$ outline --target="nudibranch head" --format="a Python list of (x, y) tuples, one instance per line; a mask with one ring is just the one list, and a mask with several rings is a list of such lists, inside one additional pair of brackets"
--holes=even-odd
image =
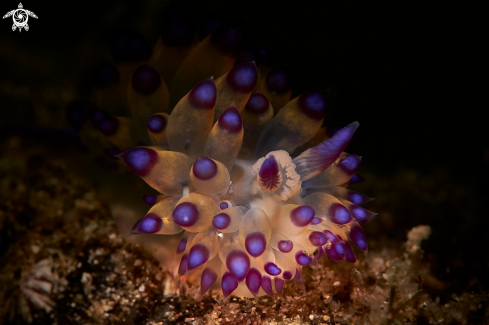
[[(97, 129), (123, 152), (116, 156), (161, 195), (147, 195), (142, 198), (151, 207), (148, 213), (134, 224), (131, 234), (170, 235), (183, 233), (176, 251), (177, 264), (172, 271), (199, 286), (201, 295), (212, 289), (220, 289), (224, 298), (235, 292), (240, 295), (253, 297), (276, 292), (281, 295), (285, 281), (293, 280), (302, 288), (302, 268), (325, 256), (334, 261), (345, 260), (352, 263), (357, 260), (351, 244), (362, 251), (367, 251), (367, 241), (361, 225), (376, 215), (360, 206), (371, 199), (346, 188), (351, 183), (361, 180), (356, 174), (361, 157), (344, 152), (360, 123), (354, 121), (328, 138), (322, 126), (330, 104), (327, 91), (312, 91), (291, 99), (291, 78), (288, 69), (270, 67), (269, 52), (262, 50), (243, 50), (244, 29), (240, 26), (210, 23), (204, 27), (213, 32), (197, 44), (197, 38), (191, 37), (193, 28), (187, 18), (178, 16), (168, 21), (166, 29), (149, 59), (146, 44), (137, 33), (119, 37), (115, 45), (115, 51), (124, 69), (134, 63), (131, 76), (120, 74), (127, 84), (127, 102), (133, 119), (113, 116), (104, 110), (92, 109), (89, 114), (75, 107), (70, 109), (70, 121), (78, 127), (86, 114)], [(237, 60), (239, 52), (244, 57), (261, 58), (262, 64)], [(165, 65), (168, 60), (179, 61), (177, 66)], [(321, 139), (311, 146), (312, 138)], [(151, 146), (137, 146), (143, 142)], [(300, 148), (307, 149), (297, 155)]]

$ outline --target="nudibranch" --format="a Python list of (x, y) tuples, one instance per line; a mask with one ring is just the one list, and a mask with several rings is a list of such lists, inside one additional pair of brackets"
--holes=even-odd
[[(201, 296), (211, 289), (221, 290), (224, 298), (232, 294), (240, 296), (281, 295), (285, 281), (293, 280), (302, 288), (302, 268), (318, 261), (323, 255), (333, 261), (345, 260), (352, 263), (356, 261), (353, 245), (362, 251), (367, 251), (367, 240), (361, 226), (376, 214), (360, 207), (371, 198), (347, 189), (347, 185), (355, 180), (361, 157), (343, 152), (360, 124), (355, 121), (328, 138), (322, 127), (330, 101), (326, 91), (312, 91), (291, 99), (290, 80), (286, 69), (257, 65), (254, 61), (240, 62), (236, 45), (240, 42), (240, 29), (234, 26), (221, 26), (199, 43), (176, 24), (177, 33), (164, 32), (148, 61), (133, 65), (132, 76), (120, 78), (128, 82), (123, 86), (132, 118), (100, 115), (95, 126), (114, 144), (123, 151), (117, 156), (160, 195), (146, 195), (144, 199), (151, 207), (147, 214), (134, 224), (131, 234), (173, 235), (183, 233), (176, 251), (177, 266), (174, 271), (186, 281), (200, 287)], [(138, 146), (138, 141), (153, 144), (149, 146)], [(122, 74), (129, 64), (118, 67)], [(311, 145), (319, 137), (321, 141)]]

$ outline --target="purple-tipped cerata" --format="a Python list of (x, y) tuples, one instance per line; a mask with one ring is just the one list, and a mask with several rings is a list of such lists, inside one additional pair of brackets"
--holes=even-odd
[(288, 280), (292, 279), (292, 273), (289, 271), (285, 271), (283, 274), (283, 278), (286, 280)]
[(119, 120), (113, 117), (108, 117), (98, 122), (98, 128), (104, 135), (109, 136), (116, 134), (119, 128)]
[(274, 280), (275, 286), (278, 296), (282, 296), (283, 292), (284, 280), (280, 278), (276, 277)]
[(226, 80), (228, 84), (234, 91), (244, 93), (248, 93), (252, 91), (256, 84), (258, 76), (257, 68), (254, 62), (246, 62), (238, 65), (231, 70), (226, 77)]
[(310, 206), (304, 205), (298, 207), (291, 211), (290, 216), (290, 218), (293, 224), (297, 227), (303, 227), (309, 225), (315, 216), (315, 209)]
[(358, 169), (360, 165), (361, 158), (357, 155), (349, 154), (346, 158), (342, 159), (338, 164), (338, 167), (348, 175), (353, 175)]
[(188, 262), (188, 254), (184, 254), (181, 259), (180, 264), (178, 270), (178, 274), (182, 276), (187, 272)]
[(216, 86), (213, 80), (208, 79), (199, 83), (189, 92), (188, 97), (190, 104), (196, 108), (201, 109), (212, 109), (215, 105), (217, 93)]
[(214, 177), (217, 173), (217, 165), (212, 159), (205, 157), (200, 157), (194, 162), (192, 171), (195, 177), (201, 180), (208, 180)]
[(163, 222), (160, 217), (153, 213), (149, 213), (143, 218), (139, 221), (138, 220), (136, 228), (131, 231), (134, 234), (152, 234), (156, 233), (161, 230), (162, 225), (163, 227)]
[(251, 256), (256, 257), (260, 256), (265, 250), (267, 245), (265, 237), (261, 232), (255, 232), (247, 235), (245, 241), (245, 247), (247, 251)]
[(298, 100), (298, 105), (302, 112), (308, 116), (312, 119), (316, 120), (320, 120), (324, 119), (327, 111), (328, 105), (329, 99), (328, 101), (328, 96), (326, 91), (317, 91), (315, 92), (311, 92), (301, 95)]
[(164, 116), (157, 114), (155, 114), (148, 119), (146, 124), (149, 130), (153, 133), (159, 133), (163, 131), (166, 128), (167, 124), (167, 120)]
[(221, 230), (225, 229), (230, 225), (231, 221), (231, 219), (229, 215), (225, 213), (220, 213), (213, 217), (212, 222), (213, 225), (216, 229)]
[(293, 242), (289, 240), (282, 240), (278, 242), (278, 248), (281, 252), (286, 253), (290, 252), (293, 248)]
[(291, 81), (290, 71), (286, 68), (274, 68), (267, 74), (265, 82), (268, 90), (274, 93), (283, 93), (288, 91), (292, 88)]
[(151, 206), (152, 206), (156, 203), (157, 197), (154, 195), (143, 195), (142, 198), (145, 203)]
[(275, 276), (279, 275), (282, 271), (276, 264), (271, 262), (266, 262), (264, 266), (264, 270), (269, 274)]
[(242, 281), (245, 278), (250, 267), (250, 258), (244, 251), (235, 250), (230, 252), (226, 259), (226, 265), (229, 271), (235, 276), (238, 281)]
[(203, 296), (210, 288), (215, 282), (217, 280), (218, 276), (213, 270), (209, 268), (205, 268), (202, 273), (201, 278), (201, 286), (200, 290), (201, 292), (201, 296)]
[(182, 238), (179, 243), (177, 247), (176, 253), (178, 254), (184, 252), (186, 248), (187, 244), (187, 238)]
[(219, 207), (222, 211), (223, 210), (229, 207), (229, 204), (227, 202), (223, 201), (224, 202), (220, 202)]
[(209, 258), (209, 251), (204, 245), (200, 244), (195, 244), (190, 250), (188, 260), (188, 270), (190, 271), (205, 263)]
[(251, 268), (248, 272), (245, 283), (248, 288), (253, 295), (258, 296), (259, 291), (261, 284), (262, 277), (260, 271), (259, 271), (255, 268)]
[(259, 93), (255, 93), (250, 96), (250, 97), (245, 107), (246, 111), (257, 115), (262, 114), (266, 112), (269, 106), (269, 102), (267, 98), (263, 94)]
[(311, 244), (312, 245), (318, 247), (325, 245), (327, 241), (327, 238), (325, 234), (321, 232), (317, 231), (313, 231), (315, 232), (311, 232), (308, 239)]
[(315, 225), (320, 224), (323, 220), (323, 219), (316, 217), (315, 216), (311, 222), (311, 225)]
[(352, 248), (349, 242), (347, 241), (344, 242), (345, 256), (345, 260), (351, 263), (355, 263), (356, 262), (356, 258)]
[(223, 292), (223, 297), (226, 298), (238, 287), (238, 281), (236, 277), (231, 273), (229, 272), (225, 272), (222, 277), (221, 287)]
[(272, 286), (272, 281), (270, 277), (265, 275), (262, 276), (261, 286), (264, 291), (270, 296), (272, 297), (274, 296)]
[(360, 193), (353, 191), (348, 190), (346, 199), (351, 202), (357, 205), (362, 205), (372, 200), (372, 199)]
[(231, 106), (226, 109), (221, 115), (218, 120), (218, 125), (221, 129), (226, 131), (230, 133), (237, 133), (241, 131), (242, 127), (242, 119), (239, 111), (235, 106)]
[(307, 255), (308, 254), (302, 251), (298, 251), (295, 255), (295, 259), (298, 264), (302, 266), (306, 266), (310, 264), (312, 261), (312, 260), (311, 256)]
[(199, 217), (199, 213), (197, 208), (194, 203), (187, 202), (183, 202), (176, 206), (172, 214), (173, 221), (177, 224), (183, 227), (189, 227), (195, 224)]
[(333, 203), (330, 208), (329, 211), (330, 216), (331, 214), (331, 221), (336, 224), (342, 225), (348, 223), (352, 220), (352, 217), (350, 213), (347, 208), (345, 208), (342, 204), (338, 203)]
[(133, 74), (132, 79), (132, 86), (135, 91), (143, 95), (149, 95), (153, 93), (158, 89), (161, 84), (161, 79), (158, 73), (152, 66), (148, 65), (143, 65), (136, 69)]
[(147, 176), (150, 172), (158, 160), (158, 155), (154, 150), (147, 148), (141, 147), (137, 147), (131, 149), (125, 150), (120, 156), (123, 160), (138, 176), (143, 177)]
[(369, 211), (358, 206), (354, 204), (352, 204), (349, 208), (352, 214), (354, 220), (358, 221), (359, 223), (368, 221), (369, 220), (374, 216), (377, 214), (370, 211)]
[(260, 169), (259, 173), (259, 177), (260, 185), (270, 191), (273, 191), (277, 189), (281, 182), (281, 177), (278, 164), (274, 156), (270, 155), (267, 159), (265, 159)]
[(356, 225), (354, 225), (350, 230), (349, 236), (351, 241), (361, 250), (366, 252), (368, 248), (367, 241), (366, 237), (361, 227)]
[(292, 160), (296, 165), (296, 170), (301, 177), (302, 182), (303, 181), (310, 179), (329, 167), (340, 155), (347, 146), (359, 125), (357, 121), (336, 132), (334, 136), (311, 148), (305, 151), (297, 157)]

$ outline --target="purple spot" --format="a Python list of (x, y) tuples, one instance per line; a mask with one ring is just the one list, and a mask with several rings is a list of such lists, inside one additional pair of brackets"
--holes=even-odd
[(324, 119), (327, 111), (329, 101), (327, 93), (324, 91), (319, 91), (315, 92), (311, 92), (301, 95), (298, 101), (298, 105), (302, 112), (311, 118), (311, 119), (318, 120)]
[(340, 258), (340, 259), (344, 259), (345, 257), (345, 249), (344, 242), (342, 241), (340, 242), (339, 242), (332, 244), (332, 247), (336, 252)]
[(350, 184), (359, 183), (361, 183), (365, 181), (365, 178), (357, 174), (356, 174), (349, 180)]
[(303, 205), (305, 206), (300, 206), (291, 211), (290, 216), (291, 222), (297, 227), (304, 227), (310, 224), (313, 219), (315, 215), (315, 209), (310, 206)]
[(283, 292), (284, 280), (281, 279), (277, 277), (274, 280), (275, 286), (278, 296), (282, 296)]
[(347, 196), (347, 200), (357, 205), (362, 205), (370, 201), (371, 199), (368, 197), (362, 194), (352, 191), (348, 191)]
[(304, 253), (303, 251), (298, 251), (295, 256), (295, 259), (298, 264), (302, 266), (306, 266), (310, 264), (312, 262), (312, 258)]
[(98, 122), (97, 127), (104, 135), (109, 136), (113, 136), (117, 131), (119, 127), (119, 120), (113, 117), (108, 117)]
[(201, 287), (200, 291), (202, 296), (207, 292), (214, 283), (217, 280), (218, 276), (213, 270), (209, 268), (205, 268), (202, 273), (201, 278)]
[(245, 242), (245, 246), (247, 251), (251, 256), (256, 257), (260, 256), (264, 251), (265, 250), (267, 245), (265, 237), (262, 233), (258, 232), (253, 232), (255, 233), (248, 234), (246, 237)]
[(256, 93), (251, 95), (245, 107), (245, 109), (249, 112), (257, 115), (262, 114), (266, 112), (269, 106), (269, 102), (268, 100), (263, 94), (259, 93)]
[(232, 250), (229, 254), (226, 259), (226, 265), (229, 271), (235, 276), (238, 281), (242, 281), (245, 277), (250, 267), (250, 260), (248, 256), (245, 252), (237, 250)]
[(276, 190), (280, 184), (281, 180), (278, 164), (274, 156), (270, 155), (267, 159), (265, 159), (260, 169), (259, 174), (260, 182), (262, 186), (271, 191)]
[(178, 254), (184, 252), (186, 248), (187, 244), (187, 240), (186, 238), (182, 238), (177, 247), (176, 253)]
[(229, 215), (225, 213), (219, 213), (219, 214), (213, 217), (212, 223), (215, 228), (221, 230), (225, 229), (230, 225), (231, 221), (231, 219)]
[(372, 218), (372, 217), (376, 214), (372, 212), (355, 205), (352, 204), (350, 207), (350, 212), (351, 210), (354, 219), (360, 222), (365, 222)]
[(361, 250), (366, 252), (368, 248), (367, 241), (366, 237), (361, 227), (356, 225), (354, 225), (350, 230), (349, 236), (351, 241)]
[(194, 37), (194, 25), (192, 21), (189, 17), (184, 14), (179, 12), (180, 13), (173, 13), (173, 15), (162, 20), (164, 24), (162, 30), (161, 37), (164, 43), (169, 46), (180, 48), (186, 48), (193, 44)]
[(165, 117), (161, 115), (157, 114), (155, 114), (148, 119), (146, 124), (148, 129), (153, 133), (159, 133), (163, 131), (166, 127), (167, 125), (167, 121)]
[(232, 106), (226, 109), (221, 115), (218, 120), (218, 126), (222, 129), (230, 133), (237, 133), (241, 131), (242, 129), (242, 119), (240, 113), (236, 107)]
[(187, 272), (188, 260), (188, 254), (184, 254), (181, 259), (181, 261), (178, 270), (178, 274), (182, 276)]
[(283, 278), (286, 280), (288, 280), (292, 279), (292, 273), (289, 271), (285, 271), (283, 274)]
[(225, 26), (225, 25), (218, 28), (212, 33), (211, 37), (211, 41), (213, 45), (225, 54), (236, 57), (244, 38), (244, 31), (242, 27), (237, 25), (231, 25)]
[(329, 213), (332, 217), (331, 216), (331, 221), (336, 224), (342, 225), (348, 223), (352, 220), (352, 217), (349, 211), (342, 204), (338, 203), (333, 203), (329, 209)]
[(148, 148), (140, 147), (136, 147), (124, 151), (121, 155), (121, 157), (126, 164), (131, 168), (131, 170), (141, 177), (145, 177), (149, 174), (153, 167), (158, 161), (158, 157), (157, 152), (153, 150)]
[(333, 247), (333, 245), (330, 246), (328, 245), (323, 247), (324, 251), (328, 256), (330, 258), (336, 262), (341, 259), (342, 259), (341, 257)]
[(225, 272), (222, 277), (221, 286), (223, 293), (224, 298), (227, 298), (238, 286), (238, 281), (236, 277), (232, 274), (229, 272)]
[(195, 204), (188, 202), (183, 202), (176, 206), (172, 214), (173, 221), (177, 224), (183, 227), (189, 227), (195, 224), (199, 217), (199, 213), (197, 208)]
[(351, 263), (355, 263), (356, 262), (356, 258), (352, 248), (348, 241), (347, 241), (343, 244), (345, 244), (345, 260)]
[(269, 274), (275, 276), (280, 274), (281, 273), (281, 269), (275, 264), (271, 262), (266, 262), (264, 266), (264, 270)]
[(315, 232), (311, 232), (309, 236), (309, 241), (311, 244), (312, 245), (318, 247), (323, 246), (327, 241), (327, 237), (324, 233), (317, 231), (313, 231)]
[(257, 70), (255, 63), (250, 62), (240, 64), (235, 67), (227, 74), (226, 79), (228, 84), (234, 91), (242, 93), (248, 93), (252, 91), (256, 84), (258, 75)]
[(323, 220), (323, 219), (316, 217), (314, 217), (311, 223), (311, 225), (315, 225), (320, 224)]
[(221, 202), (219, 206), (220, 209), (223, 210), (229, 207), (228, 203), (226, 202)]
[(201, 180), (208, 180), (214, 177), (217, 173), (217, 165), (212, 159), (205, 157), (200, 157), (194, 162), (193, 167), (193, 173), (195, 177)]
[(213, 80), (208, 79), (199, 83), (190, 91), (188, 95), (188, 99), (191, 105), (198, 109), (213, 109), (215, 105), (217, 92), (215, 84)]
[(204, 245), (200, 244), (196, 244), (190, 249), (188, 263), (188, 271), (190, 271), (198, 267), (206, 262), (209, 258), (209, 251)]
[(344, 172), (348, 175), (353, 175), (357, 170), (359, 168), (361, 159), (358, 155), (350, 154), (349, 155), (338, 163), (338, 167)]
[(280, 93), (284, 93), (288, 91), (292, 88), (291, 82), (290, 71), (286, 68), (273, 68), (267, 75), (265, 81), (267, 87), (271, 92)]
[(148, 65), (143, 65), (134, 71), (132, 78), (132, 86), (135, 91), (143, 95), (147, 96), (153, 93), (160, 87), (161, 83), (161, 79), (158, 73), (152, 66)]
[(293, 242), (289, 240), (282, 240), (278, 242), (278, 248), (281, 252), (286, 253), (290, 252), (293, 248)]
[(248, 273), (246, 277), (246, 282), (245, 280), (246, 285), (252, 294), (256, 296), (258, 295), (262, 279), (261, 277), (261, 273), (255, 268), (251, 268)]
[(326, 229), (327, 230), (323, 230), (323, 232), (326, 236), (327, 238), (327, 242), (334, 243), (338, 242), (339, 240), (331, 231)]
[(135, 229), (132, 230), (132, 233), (135, 234), (141, 233), (148, 234), (152, 234), (157, 232), (161, 230), (162, 226), (162, 219), (158, 216), (155, 214), (151, 213), (149, 214), (148, 214), (138, 222), (138, 224)]
[(154, 195), (143, 195), (142, 198), (145, 203), (151, 206), (154, 206), (152, 205), (156, 204), (157, 197)]
[(274, 296), (272, 286), (271, 278), (268, 276), (264, 276), (266, 275), (262, 276), (261, 286), (264, 291), (270, 296), (272, 297)]
[(319, 247), (317, 251), (316, 257), (315, 255), (316, 260), (319, 260), (322, 256), (324, 252), (323, 248), (321, 247)]

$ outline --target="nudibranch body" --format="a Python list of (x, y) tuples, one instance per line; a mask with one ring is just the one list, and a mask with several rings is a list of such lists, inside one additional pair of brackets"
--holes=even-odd
[[(145, 202), (152, 206), (146, 215), (135, 223), (132, 229), (133, 234), (171, 235), (183, 233), (175, 253), (178, 263), (175, 271), (187, 281), (199, 286), (201, 295), (212, 289), (220, 289), (225, 298), (232, 294), (242, 296), (281, 295), (285, 281), (294, 279), (297, 285), (303, 286), (301, 276), (303, 266), (316, 263), (323, 255), (334, 261), (356, 261), (351, 243), (363, 251), (367, 251), (367, 241), (361, 226), (375, 214), (360, 207), (370, 198), (347, 189), (360, 164), (360, 156), (343, 152), (359, 125), (356, 121), (338, 131), (331, 138), (321, 137), (325, 132), (321, 129), (328, 106), (328, 96), (326, 91), (313, 91), (290, 100), (290, 83), (285, 69), (257, 66), (253, 61), (236, 64), (240, 30), (234, 27), (222, 26), (197, 44), (189, 37), (189, 42), (174, 44), (162, 35), (150, 59), (142, 64), (132, 64), (132, 77), (121, 76), (121, 80), (126, 80), (127, 103), (133, 118), (102, 116), (96, 122), (97, 128), (120, 149), (131, 147), (118, 155), (130, 168), (161, 195), (144, 197)], [(153, 146), (137, 147), (138, 141), (151, 142)], [(127, 64), (120, 67), (121, 74), (129, 68)], [(308, 148), (297, 156), (297, 148)], [(320, 140), (318, 145), (311, 145), (319, 136)], [(164, 62), (177, 62), (169, 65)]]
[[(273, 110), (265, 95), (251, 94), (256, 80), (256, 66), (252, 63), (245, 63), (234, 68), (224, 77), (237, 79), (242, 85), (232, 87), (211, 79), (200, 82), (178, 103), (170, 115), (157, 114), (148, 120), (149, 133), (154, 142), (155, 147), (137, 147), (126, 150), (120, 156), (129, 167), (151, 186), (163, 195), (157, 198), (146, 216), (134, 225), (132, 233), (171, 235), (184, 232), (176, 253), (180, 261), (177, 272), (187, 280), (200, 285), (202, 296), (214, 285), (219, 285), (225, 298), (232, 293), (244, 296), (273, 295), (273, 288), (281, 296), (284, 281), (295, 279), (300, 284), (301, 268), (315, 262), (324, 254), (334, 261), (345, 260), (352, 262), (357, 261), (350, 242), (363, 251), (367, 251), (367, 242), (360, 225), (374, 214), (360, 207), (368, 198), (345, 187), (358, 169), (361, 157), (343, 152), (359, 124), (355, 122), (340, 130), (332, 137), (292, 158), (289, 153), (312, 138), (322, 125), (327, 106), (327, 94), (322, 91), (304, 94), (286, 104), (263, 129), (254, 151), (255, 158), (250, 157), (250, 148), (241, 149), (246, 131), (242, 125), (251, 121), (250, 114), (258, 120)], [(223, 91), (227, 98), (218, 99)]]

